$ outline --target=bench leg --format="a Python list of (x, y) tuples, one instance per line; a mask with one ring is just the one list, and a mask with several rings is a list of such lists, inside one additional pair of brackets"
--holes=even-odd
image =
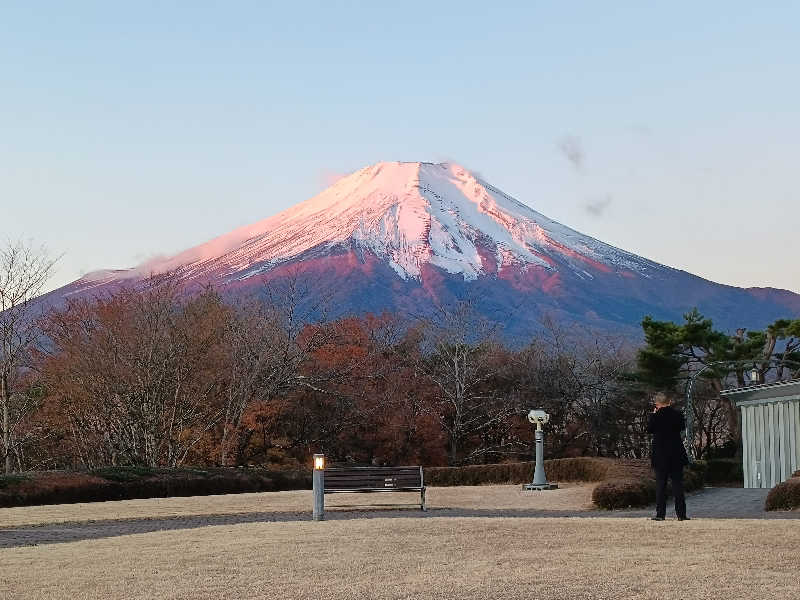
[(426, 488), (422, 488), (421, 493), (421, 510), (423, 511), (427, 511), (426, 502)]

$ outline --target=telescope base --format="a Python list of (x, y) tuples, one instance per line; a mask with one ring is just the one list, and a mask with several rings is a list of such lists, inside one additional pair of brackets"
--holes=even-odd
[(547, 490), (558, 489), (558, 484), (553, 483), (535, 484), (531, 483), (529, 484), (525, 484), (522, 486), (524, 490), (529, 491), (542, 491)]

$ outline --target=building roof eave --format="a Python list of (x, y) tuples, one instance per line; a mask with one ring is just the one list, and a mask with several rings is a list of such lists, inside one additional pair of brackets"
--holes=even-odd
[(727, 397), (738, 405), (744, 402), (758, 401), (767, 402), (783, 399), (794, 399), (800, 395), (800, 379), (775, 382), (725, 390), (720, 392), (720, 396)]

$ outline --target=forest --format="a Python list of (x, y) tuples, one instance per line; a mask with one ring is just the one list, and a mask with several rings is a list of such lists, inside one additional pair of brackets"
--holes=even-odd
[(551, 413), (546, 438), (547, 457), (588, 456), (639, 458), (649, 455), (649, 440), (645, 430), (652, 392), (665, 389), (681, 400), (689, 378), (705, 365), (713, 365), (696, 384), (692, 409), (695, 425), (694, 452), (697, 457), (730, 451), (738, 436), (736, 414), (717, 394), (731, 377), (742, 383), (748, 360), (763, 373), (783, 377), (797, 376), (800, 320), (782, 319), (763, 331), (718, 332), (695, 309), (680, 324), (643, 318), (643, 342), (542, 319), (540, 330), (522, 345), (504, 342), (501, 326), (478, 317), (467, 299), (424, 316), (370, 315), (328, 320), (314, 293), (291, 276), (267, 285), (257, 297), (232, 299), (211, 288), (188, 290), (177, 277), (166, 273), (98, 297), (82, 296), (45, 311), (34, 301), (53, 264), (22, 244), (4, 251), (0, 289), (2, 439), (0, 448), (6, 472), (125, 465), (178, 467), (183, 465), (298, 467), (314, 452), (323, 452), (336, 461), (364, 464), (420, 464), (431, 466), (491, 463), (529, 459), (534, 432), (524, 416), (531, 407)]

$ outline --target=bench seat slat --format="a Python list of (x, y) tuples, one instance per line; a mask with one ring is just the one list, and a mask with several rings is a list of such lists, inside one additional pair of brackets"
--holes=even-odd
[(410, 488), (420, 488), (424, 486), (419, 482), (378, 482), (351, 481), (347, 482), (333, 482), (325, 484), (325, 489), (357, 488), (361, 489), (387, 489)]
[(383, 467), (361, 466), (347, 467), (335, 466), (326, 467), (326, 472), (331, 471), (355, 471), (378, 472), (390, 472), (409, 471), (409, 472), (420, 471), (418, 466)]
[(420, 482), (421, 480), (420, 476), (413, 477), (405, 476), (399, 477), (395, 477), (384, 475), (377, 477), (351, 476), (352, 475), (344, 476), (329, 476), (327, 473), (325, 476), (326, 480), (335, 481), (369, 481), (373, 482), (394, 481), (413, 481)]
[(413, 483), (402, 483), (386, 485), (382, 484), (377, 485), (367, 482), (346, 482), (348, 483), (325, 485), (325, 489), (343, 489), (348, 488), (371, 489), (389, 489), (412, 488), (416, 488), (418, 489), (425, 486), (419, 484), (419, 482)]
[(336, 484), (350, 482), (364, 482), (365, 484), (378, 485), (382, 485), (386, 482), (403, 483), (413, 483), (420, 485), (422, 482), (419, 477), (415, 478), (393, 478), (389, 477), (373, 478), (355, 478), (351, 477), (345, 478), (326, 478), (326, 486), (329, 481)]

